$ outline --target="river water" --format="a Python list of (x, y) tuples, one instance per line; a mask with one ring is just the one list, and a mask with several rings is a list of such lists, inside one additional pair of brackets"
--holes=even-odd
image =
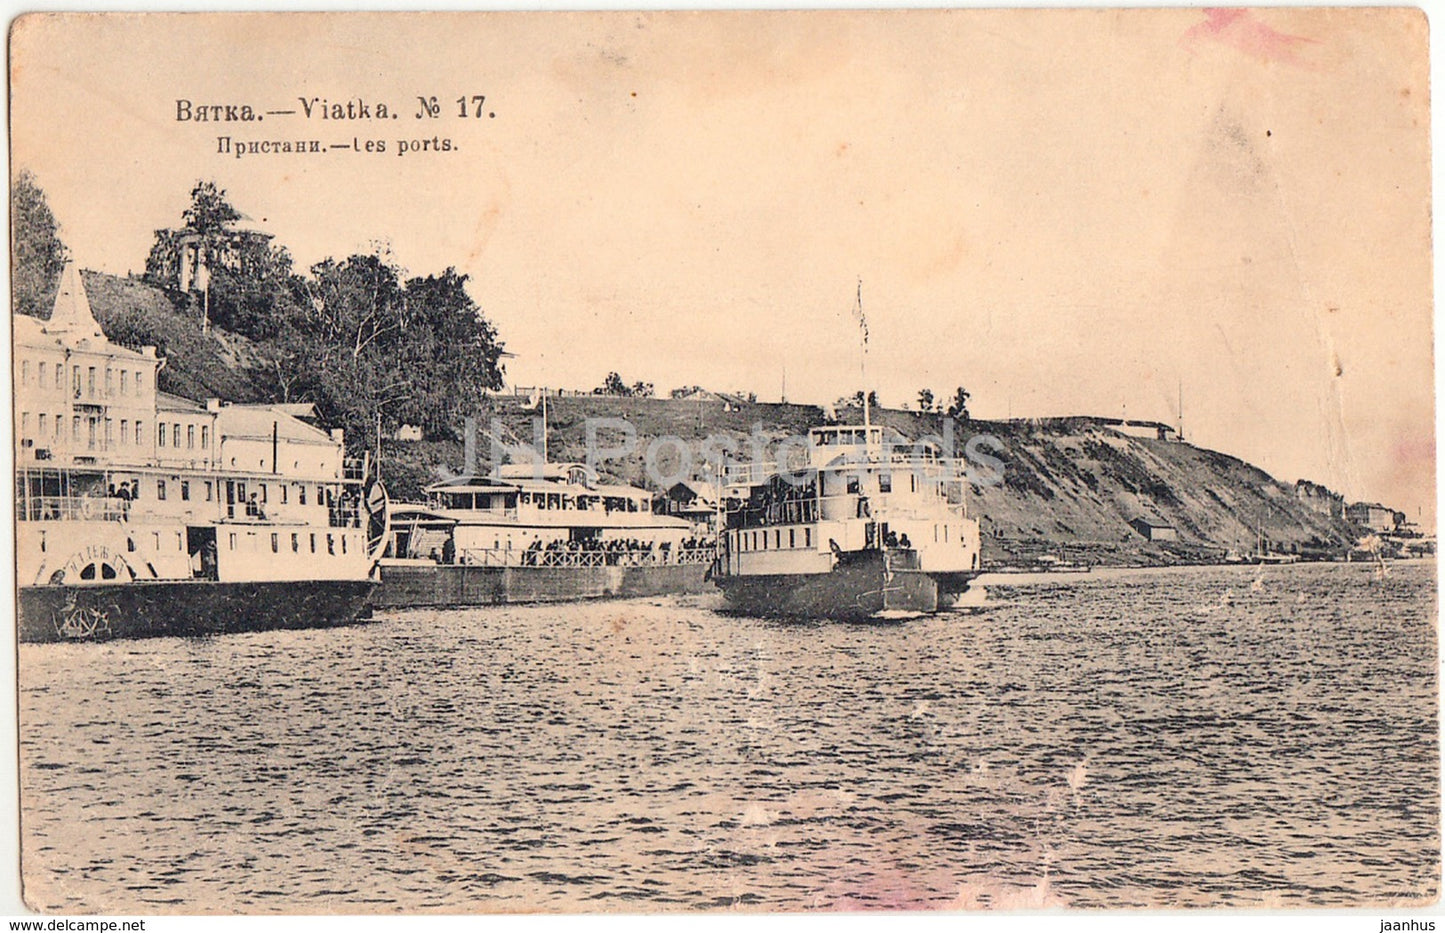
[(26, 898), (35, 909), (72, 912), (371, 912), (948, 909), (1054, 907), (1400, 905), (1436, 896), (1440, 845), (1434, 564), (1358, 565), (1194, 569), (994, 580), (977, 608), (881, 626), (770, 621), (724, 615), (713, 597), (397, 613), (347, 629), (20, 647), (22, 851)]

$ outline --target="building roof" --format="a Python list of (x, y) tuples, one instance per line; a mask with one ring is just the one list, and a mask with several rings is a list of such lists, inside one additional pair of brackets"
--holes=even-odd
[(73, 261), (66, 263), (60, 279), (59, 287), (51, 316), (45, 328), (48, 333), (65, 333), (76, 338), (91, 337), (105, 339), (102, 329), (94, 317), (80, 276)]
[(156, 395), (156, 406), (158, 411), (190, 412), (194, 413), (205, 412), (205, 407), (202, 403), (180, 396), (158, 391)]
[(220, 436), (241, 439), (270, 439), (275, 431), (278, 437), (289, 441), (334, 446), (334, 442), (328, 433), (296, 418), (284, 410), (284, 406), (252, 405), (224, 405), (217, 411), (217, 431)]
[(1132, 520), (1132, 524), (1139, 525), (1145, 525), (1152, 528), (1173, 529), (1172, 525), (1161, 519), (1141, 516)]

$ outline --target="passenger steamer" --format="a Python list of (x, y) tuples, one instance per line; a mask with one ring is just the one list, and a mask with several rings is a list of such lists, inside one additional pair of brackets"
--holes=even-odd
[(645, 596), (706, 591), (705, 574), (713, 556), (712, 544), (696, 535), (690, 522), (653, 513), (650, 492), (633, 486), (602, 483), (580, 463), (504, 464), (493, 475), (465, 474), (428, 487), (426, 504), (393, 504), (390, 519), (390, 542), (381, 563), (382, 586), (373, 601), (377, 607), (449, 606), (562, 601), (609, 597)]
[(341, 431), (325, 432), (300, 419), (310, 406), (202, 404), (157, 391), (156, 375), (164, 363), (151, 346), (134, 351), (109, 342), (93, 317), (79, 274), (68, 266), (49, 321), (15, 315), (16, 550), (20, 640), (29, 642), (211, 633), (346, 624), (358, 618), (373, 587), (374, 554), (368, 538), (379, 544), (383, 534), (368, 521), (384, 506), (384, 493), (364, 508), (362, 469), (344, 459)]
[(752, 614), (854, 619), (931, 612), (952, 605), (981, 568), (979, 524), (967, 515), (960, 471), (930, 443), (910, 445), (895, 432), (886, 441), (884, 428), (866, 425), (821, 427), (810, 431), (806, 465), (789, 475), (752, 464), (729, 469), (725, 529), (713, 578), (733, 607)]

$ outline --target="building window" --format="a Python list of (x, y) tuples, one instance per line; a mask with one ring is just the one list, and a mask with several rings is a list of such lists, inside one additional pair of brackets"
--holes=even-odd
[(804, 544), (805, 548), (811, 548), (811, 528), (805, 527), (804, 530)]
[(280, 488), (281, 499), (280, 500), (283, 505), (287, 504), (289, 487), (283, 484)]
[(129, 382), (129, 371), (122, 370), (120, 374), (120, 394), (124, 395), (128, 394)]
[(189, 501), (190, 497), (190, 492), (189, 481), (184, 480), (180, 482), (180, 493), (182, 501)]
[(795, 534), (795, 529), (789, 528), (789, 548), (792, 548), (796, 547)]
[(335, 554), (334, 538), (332, 534), (328, 533), (326, 536), (327, 542), (327, 553), (331, 555)]
[(202, 448), (208, 448), (208, 426), (201, 425), (200, 442)]
[(311, 553), (315, 554), (317, 549), (316, 534), (312, 532), (309, 537), (310, 539), (310, 549)]
[(259, 488), (260, 498), (260, 502), (264, 504), (268, 502), (268, 484), (262, 483)]
[(37, 386), (40, 388), (46, 388), (47, 364), (43, 361), (38, 364), (38, 369)]
[(95, 450), (97, 438), (97, 419), (93, 417), (87, 419), (87, 441), (88, 449)]
[(107, 398), (114, 392), (113, 375), (113, 370), (108, 367), (105, 371), (105, 391)]
[(87, 373), (87, 389), (89, 396), (94, 397), (96, 394), (96, 367), (90, 366)]
[(27, 387), (30, 383), (30, 362), (26, 360), (22, 362), (21, 383)]
[(279, 537), (278, 533), (271, 533), (270, 537), (271, 541), (271, 548), (273, 553), (279, 553)]
[(340, 535), (341, 551), (344, 556), (347, 552), (347, 536), (344, 534)]
[(80, 439), (80, 426), (81, 420), (79, 416), (72, 416), (72, 440), (74, 443), (78, 443)]
[(30, 431), (30, 414), (27, 412), (23, 412), (21, 422), (21, 433), (22, 437), (28, 436)]
[(179, 449), (181, 445), (181, 425), (177, 423), (173, 425), (173, 446), (177, 449)]
[(233, 551), (236, 550), (237, 544), (237, 537), (236, 533), (229, 533), (229, 549)]
[(64, 368), (62, 363), (56, 363), (54, 371), (54, 387), (58, 390), (63, 390), (64, 386)]
[(72, 365), (72, 389), (75, 397), (79, 397), (81, 393), (81, 371), (79, 365)]
[(186, 431), (187, 449), (194, 449), (196, 437), (195, 436), (195, 425), (188, 425)]
[(135, 376), (135, 387), (137, 395), (141, 394), (143, 387), (143, 373), (140, 371), (136, 371)]
[(157, 446), (162, 447), (166, 446), (167, 431), (165, 423), (158, 424), (157, 441)]
[(295, 553), (299, 553), (299, 535), (296, 533), (291, 533), (291, 550)]
[(104, 438), (105, 448), (110, 449), (114, 443), (113, 428), (113, 419), (106, 418), (104, 422)]
[(157, 480), (157, 499), (163, 501), (166, 499), (166, 484), (165, 480)]
[(135, 424), (135, 445), (140, 446), (144, 445), (143, 423), (138, 419)]
[(120, 423), (120, 443), (125, 446), (128, 442), (129, 436), (129, 419), (122, 419)]
[(43, 438), (47, 432), (47, 415), (41, 412), (38, 416), (38, 428), (37, 432), (39, 436)]

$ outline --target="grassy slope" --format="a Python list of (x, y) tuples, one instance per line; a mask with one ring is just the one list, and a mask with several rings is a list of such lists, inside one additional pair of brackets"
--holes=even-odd
[[(969, 506), (983, 522), (987, 558), (1028, 560), (1044, 552), (1099, 562), (1150, 562), (1218, 558), (1225, 549), (1252, 551), (1260, 530), (1278, 546), (1307, 546), (1312, 540), (1338, 547), (1353, 540), (1358, 531), (1300, 505), (1292, 488), (1239, 459), (1184, 444), (1123, 436), (1084, 419), (1058, 419), (1038, 424), (974, 422), (957, 439), (961, 446), (972, 434), (991, 434), (1003, 444), (1004, 484), (972, 487)], [(550, 454), (553, 460), (586, 460), (588, 418), (625, 418), (636, 431), (634, 452), (603, 464), (604, 471), (627, 482), (647, 486), (645, 450), (654, 439), (668, 435), (684, 440), (695, 468), (703, 464), (702, 440), (710, 435), (729, 437), (745, 452), (756, 427), (771, 446), (822, 422), (823, 412), (815, 406), (757, 403), (730, 410), (716, 402), (588, 397), (550, 400)], [(247, 376), (266, 348), (216, 329), (202, 335), (192, 312), (167, 293), (135, 280), (88, 272), (83, 275), (94, 312), (109, 334), (129, 344), (154, 343), (168, 360), (160, 376), (162, 389), (192, 398), (218, 397), (239, 401), (260, 400), (260, 391)], [(444, 469), (461, 470), (462, 446), (456, 442), (389, 443), (387, 472), (391, 488), (409, 498)], [(912, 438), (943, 431), (941, 417), (883, 409), (875, 418)], [(496, 398), (494, 413), (513, 438), (531, 441), (533, 416), (518, 398)], [(1179, 529), (1180, 545), (1150, 544), (1128, 526), (1129, 519), (1152, 513)], [(662, 473), (676, 470), (676, 450), (660, 458)], [(478, 441), (482, 462), (487, 463), (489, 442), (484, 434)], [(603, 433), (603, 444), (620, 444), (621, 435)]]

